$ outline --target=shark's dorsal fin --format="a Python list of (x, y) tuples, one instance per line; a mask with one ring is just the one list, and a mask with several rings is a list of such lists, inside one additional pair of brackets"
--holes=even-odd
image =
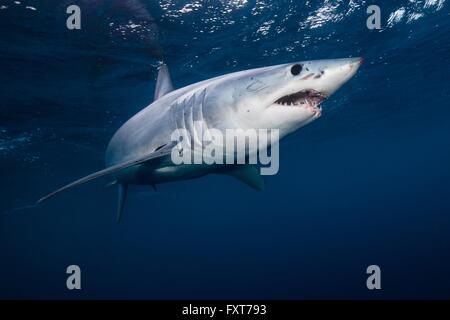
[(154, 97), (154, 101), (160, 98), (173, 90), (173, 87), (171, 79), (168, 68), (166, 64), (162, 64), (159, 69), (157, 79)]
[(260, 174), (259, 170), (256, 166), (250, 165), (236, 165), (234, 168), (225, 172), (224, 173), (233, 177), (237, 179), (246, 184), (254, 189), (259, 190), (264, 190), (264, 180)]
[(128, 188), (128, 185), (126, 184), (118, 184), (118, 200), (117, 217), (117, 223), (120, 222), (121, 217), (123, 212), (124, 206), (126, 200)]

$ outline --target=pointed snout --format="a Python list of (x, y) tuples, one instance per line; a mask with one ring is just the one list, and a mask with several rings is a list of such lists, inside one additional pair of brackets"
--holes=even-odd
[(343, 71), (345, 71), (345, 69), (349, 69), (351, 70), (356, 69), (356, 71), (363, 62), (364, 61), (362, 57), (357, 57), (355, 58), (349, 58), (330, 60), (334, 62), (329, 64), (329, 67), (334, 68), (339, 68)]
[(342, 79), (343, 83), (342, 84), (344, 83), (350, 79), (357, 71), (364, 61), (362, 57), (359, 57), (355, 58), (341, 59), (344, 60), (340, 62), (337, 70), (338, 76), (342, 77)]
[(359, 68), (363, 62), (363, 58), (358, 57), (358, 58), (331, 59), (327, 60), (319, 60), (311, 62), (311, 67), (316, 73), (319, 72), (320, 74), (315, 85), (317, 88), (316, 90), (324, 93), (329, 96), (335, 92), (356, 73)]
[(357, 65), (358, 68), (364, 61), (365, 60), (361, 57), (356, 57), (358, 58), (353, 58), (343, 59), (345, 60), (349, 60), (349, 62), (353, 65)]
[(350, 69), (354, 71), (353, 75), (356, 72), (362, 64), (363, 64), (364, 60), (362, 57), (358, 57), (356, 58), (349, 58), (348, 64)]
[(327, 91), (329, 95), (330, 95), (337, 91), (340, 87), (354, 76), (363, 62), (363, 58), (349, 58), (345, 59), (337, 59), (328, 67), (330, 76), (328, 83), (329, 87)]

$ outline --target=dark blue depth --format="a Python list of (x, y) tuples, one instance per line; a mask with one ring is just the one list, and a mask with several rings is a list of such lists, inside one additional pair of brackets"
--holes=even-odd
[[(0, 39), (0, 298), (118, 298), (183, 299), (246, 298), (295, 299), (450, 298), (450, 40), (449, 1), (377, 1), (382, 13), (382, 31), (366, 29), (367, 5), (358, 0), (349, 1), (201, 1), (202, 6), (185, 6), (186, 1), (126, 1), (121, 9), (104, 1), (34, 2), (0, 1)], [(175, 87), (179, 87), (211, 77), (245, 69), (310, 59), (337, 58), (362, 55), (366, 60), (356, 76), (324, 104), (323, 117), (282, 141), (280, 173), (266, 179), (266, 191), (257, 192), (228, 177), (218, 176), (158, 186), (158, 192), (142, 187), (132, 187), (121, 224), (115, 223), (116, 189), (104, 187), (106, 180), (97, 181), (64, 194), (38, 207), (31, 206), (38, 198), (64, 184), (102, 168), (105, 146), (118, 127), (152, 100), (158, 61), (162, 56), (170, 67)], [(65, 26), (67, 4), (78, 3), (82, 9), (82, 30), (68, 31)], [(82, 269), (82, 291), (66, 290), (66, 266), (77, 263)], [(366, 290), (366, 266), (377, 263), (382, 269), (382, 291)], [(388, 16), (403, 7), (405, 12), (398, 22)]]

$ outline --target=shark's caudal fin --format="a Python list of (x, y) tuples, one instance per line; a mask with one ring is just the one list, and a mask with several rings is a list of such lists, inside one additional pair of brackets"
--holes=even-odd
[(154, 101), (160, 98), (173, 90), (173, 87), (171, 79), (168, 68), (166, 64), (162, 64), (159, 69), (157, 79), (154, 97)]
[(96, 172), (89, 175), (73, 182), (56, 190), (49, 194), (39, 199), (37, 203), (40, 203), (57, 194), (71, 188), (76, 186), (87, 182), (97, 178), (111, 174), (117, 173), (132, 166), (141, 164), (151, 160), (163, 157), (167, 155), (170, 155), (172, 148), (176, 143), (175, 142), (171, 142), (158, 149), (158, 150), (139, 158), (121, 163)]
[(223, 173), (233, 177), (237, 179), (246, 184), (254, 189), (259, 190), (264, 190), (264, 180), (260, 174), (259, 170), (256, 166), (250, 165), (237, 165), (232, 169)]
[(126, 184), (119, 184), (118, 187), (118, 199), (117, 218), (117, 222), (121, 222), (120, 221), (123, 211), (127, 195), (128, 189), (128, 185)]

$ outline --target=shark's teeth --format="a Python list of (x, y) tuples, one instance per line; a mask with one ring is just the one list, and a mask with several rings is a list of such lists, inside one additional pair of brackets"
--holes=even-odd
[(321, 110), (320, 103), (324, 101), (327, 97), (326, 95), (316, 91), (312, 90), (304, 90), (294, 94), (288, 95), (281, 98), (275, 101), (276, 104), (286, 106), (297, 106), (301, 108), (305, 108), (311, 112), (315, 115), (321, 115)]
[(326, 95), (321, 93), (314, 90), (303, 90), (296, 93), (290, 95), (284, 96), (275, 101), (276, 104), (293, 106), (300, 105), (315, 106), (319, 105), (322, 101), (326, 99)]

